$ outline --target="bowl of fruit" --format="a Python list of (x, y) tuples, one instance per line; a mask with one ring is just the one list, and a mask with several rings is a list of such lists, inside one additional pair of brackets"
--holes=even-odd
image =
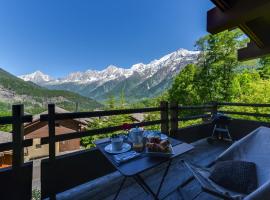
[(149, 156), (158, 157), (169, 157), (175, 154), (174, 153), (171, 143), (166, 139), (167, 140), (162, 140), (158, 137), (150, 137), (152, 138), (148, 138), (148, 142), (146, 144), (146, 152)]

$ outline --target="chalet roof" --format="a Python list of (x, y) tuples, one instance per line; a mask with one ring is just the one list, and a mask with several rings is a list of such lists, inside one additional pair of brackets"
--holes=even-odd
[(251, 59), (259, 57), (270, 54), (270, 0), (261, 0), (257, 1), (253, 0), (210, 0), (217, 6), (207, 12), (207, 28), (208, 32), (214, 34), (222, 31), (236, 28), (240, 28), (251, 40), (247, 47), (239, 50), (238, 53), (238, 60), (244, 60)]
[(12, 133), (0, 131), (0, 143), (3, 143), (12, 142)]
[(143, 122), (145, 118), (145, 114), (141, 113), (133, 113), (135, 114), (131, 114), (130, 117), (135, 120), (139, 122)]
[[(25, 138), (27, 139), (31, 139), (47, 137), (49, 136), (49, 131), (48, 126), (44, 126), (39, 128), (32, 130), (34, 131), (25, 131)], [(55, 135), (61, 135), (74, 132), (76, 131), (72, 129), (64, 126), (60, 126), (62, 127), (55, 127)]]
[[(90, 118), (80, 118), (78, 119), (74, 119), (74, 120), (79, 122), (84, 125), (88, 125), (88, 123), (92, 121)], [(48, 111), (45, 111), (41, 113), (33, 116), (33, 120), (32, 123), (35, 122), (36, 122), (40, 120), (40, 115), (43, 115), (48, 114)], [(69, 113), (71, 112), (64, 109), (57, 106), (55, 106), (55, 113)]]

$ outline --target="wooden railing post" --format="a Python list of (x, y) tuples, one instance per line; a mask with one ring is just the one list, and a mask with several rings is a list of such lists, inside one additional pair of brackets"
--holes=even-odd
[(177, 134), (178, 128), (178, 115), (179, 111), (178, 104), (177, 102), (171, 102), (170, 105), (170, 134), (171, 136), (175, 136)]
[(10, 194), (10, 199), (19, 199), (21, 198), (20, 194), (20, 190), (24, 183), (23, 184), (22, 175), (23, 175), (21, 170), (24, 163), (24, 148), (23, 144), (24, 136), (24, 127), (23, 122), (24, 110), (24, 106), (22, 105), (13, 105), (12, 108), (12, 141), (13, 139), (12, 146), (12, 151), (13, 149), (12, 156), (12, 166), (13, 176), (10, 181), (13, 183), (13, 187), (17, 189), (17, 190)]
[[(48, 121), (49, 139), (49, 159), (51, 166), (51, 170), (53, 170), (54, 163), (56, 155), (56, 151), (55, 136), (55, 104), (49, 104), (48, 107)], [(50, 200), (56, 200), (56, 193), (54, 191), (50, 191), (52, 192), (49, 197)]]
[(55, 159), (56, 152), (55, 147), (55, 104), (49, 104), (48, 107), (48, 121), (49, 137), (49, 157), (50, 161), (56, 160)]
[(161, 111), (160, 114), (161, 115), (161, 119), (163, 122), (161, 124), (161, 132), (165, 134), (169, 134), (169, 116), (168, 109), (169, 111), (168, 106), (168, 102), (164, 101), (161, 101), (160, 104)]
[(13, 169), (18, 169), (23, 165), (24, 161), (24, 149), (23, 145), (24, 133), (24, 129), (23, 125), (22, 118), (24, 115), (24, 106), (22, 105), (13, 105), (12, 108), (12, 112), (13, 120), (12, 127), (13, 147), (12, 165)]
[(213, 107), (211, 113), (212, 116), (216, 115), (218, 111), (218, 103), (214, 101), (215, 102), (211, 102), (211, 103)]

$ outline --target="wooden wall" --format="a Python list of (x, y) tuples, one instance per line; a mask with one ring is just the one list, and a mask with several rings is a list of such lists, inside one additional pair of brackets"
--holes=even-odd
[(74, 187), (111, 173), (115, 171), (113, 167), (103, 155), (100, 151), (94, 148), (94, 149), (87, 150), (57, 157), (53, 162), (48, 159), (42, 160), (41, 167), (41, 183), (42, 199), (49, 197), (53, 194), (63, 192)]

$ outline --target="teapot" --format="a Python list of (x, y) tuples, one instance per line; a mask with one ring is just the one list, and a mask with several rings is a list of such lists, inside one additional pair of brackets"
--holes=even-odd
[(143, 128), (135, 127), (137, 128), (134, 128), (130, 129), (129, 134), (130, 141), (134, 144), (139, 144), (143, 143), (143, 138), (144, 132)]

